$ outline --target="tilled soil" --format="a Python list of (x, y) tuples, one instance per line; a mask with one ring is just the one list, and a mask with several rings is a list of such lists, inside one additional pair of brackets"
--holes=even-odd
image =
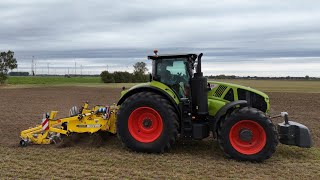
[[(0, 122), (1, 123), (0, 130), (2, 137), (0, 140), (0, 144), (5, 145), (15, 145), (19, 136), (20, 131), (40, 123), (43, 113), (53, 110), (59, 110), (58, 117), (63, 117), (68, 116), (69, 110), (72, 106), (76, 106), (81, 107), (84, 102), (87, 101), (92, 105), (111, 105), (112, 103), (116, 103), (120, 95), (120, 89), (110, 88), (71, 87), (48, 87), (46, 88), (35, 88), (13, 89), (0, 89), (0, 107), (1, 111)], [(295, 93), (274, 92), (269, 93), (271, 104), (271, 114), (278, 114), (282, 111), (288, 112), (290, 119), (301, 123), (309, 127), (312, 133), (315, 146), (320, 146), (320, 94), (314, 93)], [(283, 122), (282, 118), (278, 119), (274, 119), (274, 122)]]
[(59, 111), (57, 117), (67, 117), (72, 106), (76, 106), (79, 108), (87, 101), (92, 105), (111, 105), (112, 103), (116, 103), (120, 95), (120, 90), (112, 88), (108, 89), (104, 88), (64, 87), (50, 87), (46, 88), (36, 88), (14, 89), (0, 89), (0, 107), (1, 111), (0, 122), (1, 123), (0, 130), (1, 135), (0, 142), (1, 145), (15, 145), (19, 137), (19, 133), (23, 130), (41, 123), (43, 113), (53, 110)]
[[(295, 121), (303, 124), (309, 128), (311, 132), (313, 141), (315, 146), (320, 147), (320, 93), (296, 93), (274, 92), (272, 93), (268, 93), (270, 97), (271, 109), (271, 114), (278, 114), (282, 111), (285, 111), (289, 113), (289, 120)], [(281, 119), (274, 120), (274, 122), (279, 122), (284, 120), (280, 118)]]
[[(261, 164), (234, 161), (226, 159), (216, 143), (209, 139), (201, 141), (188, 141), (180, 140), (170, 152), (162, 155), (154, 154), (135, 153), (123, 148), (116, 136), (109, 137), (100, 148), (94, 148), (82, 146), (70, 147), (59, 149), (51, 145), (32, 146), (25, 148), (18, 147), (20, 132), (41, 122), (42, 114), (53, 110), (59, 111), (58, 117), (68, 116), (69, 110), (72, 106), (81, 106), (85, 101), (89, 101), (91, 105), (109, 105), (118, 101), (121, 89), (109, 88), (77, 87), (44, 87), (42, 88), (0, 89), (0, 132), (1, 136), (0, 141), (0, 166), (0, 178), (33, 178), (37, 179), (52, 178), (108, 178), (149, 178), (153, 179), (174, 178), (190, 179), (195, 178), (205, 179), (220, 178), (284, 178), (288, 177), (295, 178), (311, 178), (319, 177), (320, 157), (319, 149), (320, 143), (320, 115), (319, 111), (320, 94), (304, 93), (283, 93), (278, 92), (268, 93), (271, 100), (271, 114), (277, 114), (283, 111), (287, 111), (291, 120), (299, 122), (310, 128), (315, 146), (311, 150), (280, 145), (272, 158)], [(275, 123), (283, 121), (282, 119), (275, 119)], [(47, 169), (43, 171), (43, 164)]]

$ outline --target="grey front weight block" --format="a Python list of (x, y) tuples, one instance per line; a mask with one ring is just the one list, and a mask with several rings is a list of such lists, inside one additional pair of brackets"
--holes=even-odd
[(283, 144), (296, 146), (306, 148), (310, 148), (312, 145), (311, 135), (309, 130), (305, 125), (292, 121), (285, 120), (287, 121), (278, 124), (279, 141)]

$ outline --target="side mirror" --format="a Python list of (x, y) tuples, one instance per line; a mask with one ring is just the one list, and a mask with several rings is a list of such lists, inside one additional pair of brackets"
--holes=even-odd
[(210, 91), (211, 91), (211, 84), (209, 83), (207, 83), (207, 90)]

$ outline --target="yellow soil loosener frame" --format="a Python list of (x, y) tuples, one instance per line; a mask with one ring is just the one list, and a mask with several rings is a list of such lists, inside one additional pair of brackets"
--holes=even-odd
[(20, 137), (21, 137), (20, 146), (26, 146), (31, 143), (34, 144), (50, 144), (53, 142), (53, 138), (62, 134), (67, 136), (71, 133), (95, 133), (99, 131), (105, 131), (114, 134), (116, 133), (116, 113), (119, 106), (113, 105), (109, 107), (101, 106), (96, 106), (92, 109), (88, 109), (88, 103), (86, 102), (83, 107), (80, 114), (74, 115), (69, 117), (58, 119), (54, 119), (59, 111), (51, 111), (50, 115), (47, 116), (48, 122), (48, 127), (44, 129), (42, 125), (37, 125), (36, 127), (32, 128), (22, 131)]

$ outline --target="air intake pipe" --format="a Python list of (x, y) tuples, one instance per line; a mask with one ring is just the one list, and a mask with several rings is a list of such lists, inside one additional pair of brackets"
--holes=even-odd
[(201, 59), (203, 55), (201, 52), (198, 57), (196, 73), (194, 73), (194, 77), (191, 80), (191, 86), (192, 86), (191, 90), (192, 96), (192, 100), (193, 112), (197, 113), (195, 114), (198, 115), (202, 116), (204, 115), (208, 115), (208, 109), (207, 84), (207, 78), (203, 76), (203, 74), (201, 71)]

